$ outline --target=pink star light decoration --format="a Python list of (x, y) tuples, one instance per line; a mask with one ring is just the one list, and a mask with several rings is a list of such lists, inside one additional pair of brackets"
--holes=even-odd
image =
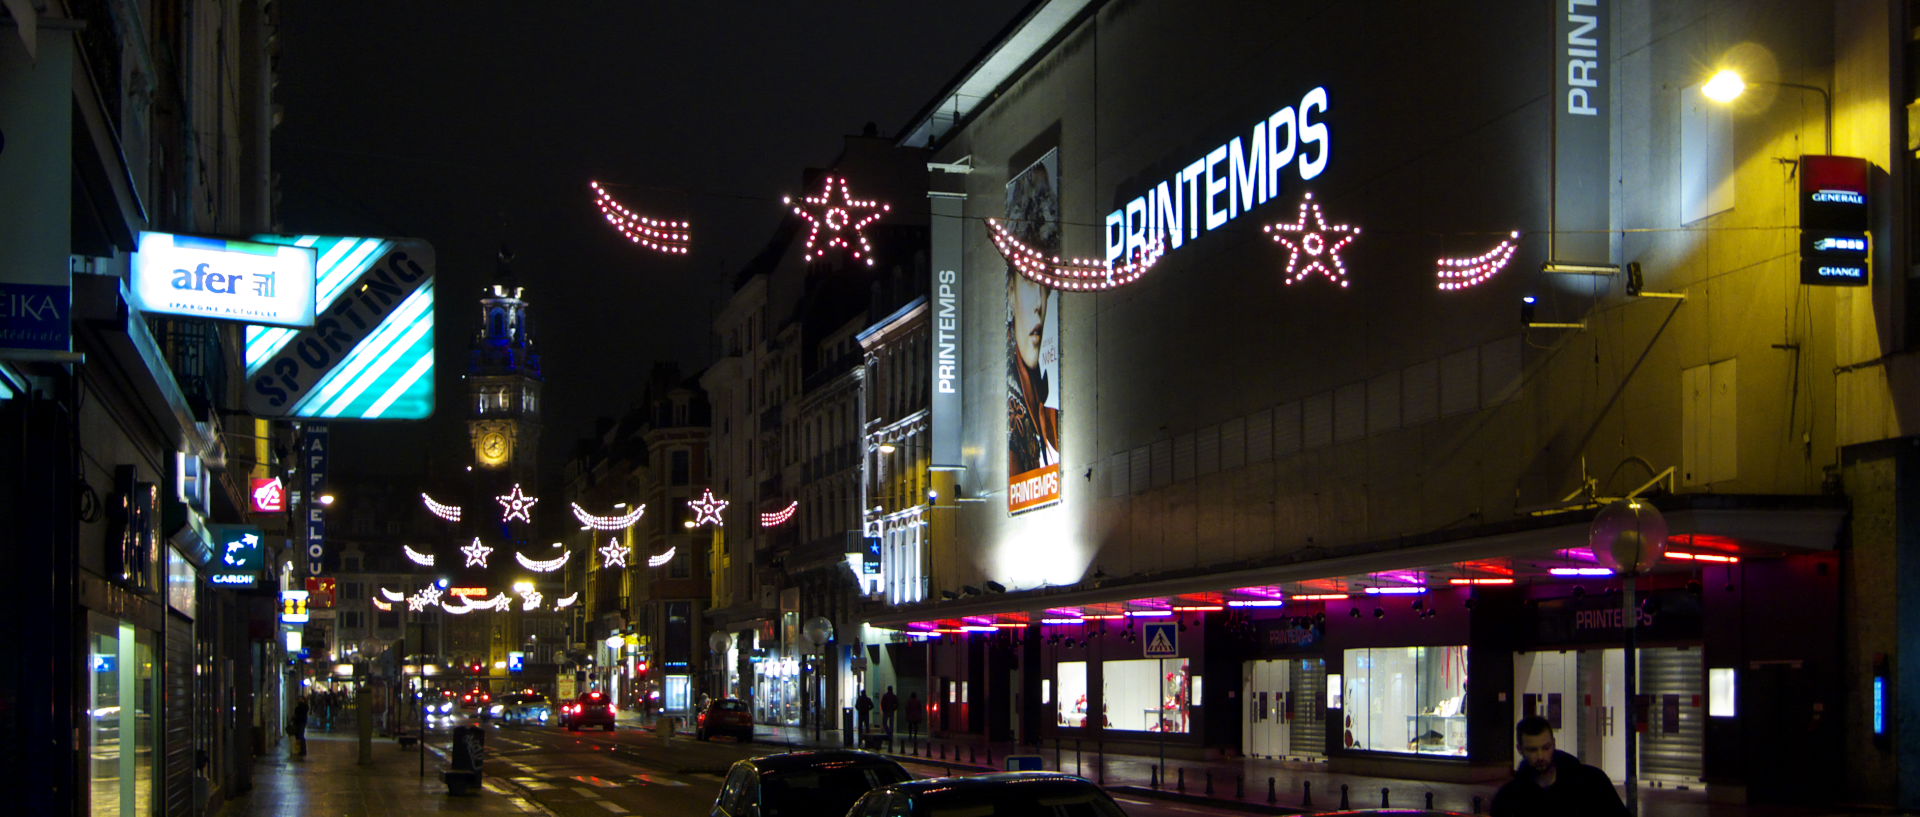
[[(817, 195), (804, 198), (796, 205), (790, 196), (783, 198), (783, 203), (791, 205), (794, 213), (810, 222), (811, 229), (807, 237), (804, 252), (805, 260), (810, 262), (830, 248), (845, 248), (856, 260), (863, 260), (869, 267), (875, 264), (871, 246), (863, 230), (890, 210), (890, 205), (868, 200), (852, 200), (845, 178), (827, 176), (822, 191)], [(859, 242), (857, 250), (848, 240), (849, 234)], [(824, 245), (816, 252), (816, 244)]]
[(1302, 281), (1317, 272), (1345, 289), (1349, 284), (1345, 267), (1339, 253), (1361, 233), (1360, 228), (1352, 225), (1329, 225), (1319, 204), (1313, 202), (1311, 193), (1307, 193), (1301, 202), (1297, 222), (1267, 225), (1264, 230), (1275, 241), (1288, 247), (1290, 252), (1284, 282), (1289, 285)]
[(688, 500), (687, 505), (695, 513), (694, 526), (701, 526), (709, 523), (715, 526), (724, 526), (720, 513), (730, 503), (726, 500), (716, 499), (710, 489), (703, 489), (703, 497), (699, 500)]
[(503, 522), (517, 519), (530, 524), (530, 509), (537, 503), (538, 499), (524, 495), (520, 485), (516, 483), (509, 494), (495, 497), (503, 506)]

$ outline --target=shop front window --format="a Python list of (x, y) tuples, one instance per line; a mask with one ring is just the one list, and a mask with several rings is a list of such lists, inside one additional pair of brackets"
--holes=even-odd
[(1056, 723), (1061, 726), (1077, 728), (1087, 727), (1088, 698), (1087, 679), (1087, 662), (1060, 662), (1057, 666), (1057, 691), (1055, 695)]
[(1108, 728), (1117, 730), (1180, 733), (1189, 731), (1191, 688), (1187, 659), (1148, 659), (1104, 662), (1102, 666), (1103, 678), (1103, 702)]
[(1450, 756), (1467, 755), (1465, 693), (1467, 670), (1467, 646), (1447, 646), (1356, 649), (1344, 651), (1344, 677), (1343, 744), (1349, 749)]
[(139, 632), (129, 625), (96, 616), (90, 619), (89, 726), (88, 734), (90, 814), (141, 817), (152, 814), (153, 772), (153, 701), (155, 680), (152, 634)]

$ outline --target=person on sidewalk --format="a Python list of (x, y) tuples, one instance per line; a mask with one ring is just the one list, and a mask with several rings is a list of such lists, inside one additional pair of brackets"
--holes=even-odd
[(874, 702), (863, 688), (856, 701), (855, 707), (857, 715), (856, 731), (863, 734), (868, 731), (870, 720), (870, 714), (874, 707)]
[(307, 752), (307, 744), (305, 734), (307, 728), (309, 713), (309, 704), (307, 698), (303, 696), (298, 699), (292, 711), (288, 725), (287, 732), (291, 739), (291, 751), (298, 757), (305, 757)]
[(893, 738), (895, 730), (895, 716), (899, 702), (893, 688), (890, 684), (880, 699), (879, 705), (881, 713), (882, 727), (889, 741)]
[(1496, 791), (1490, 810), (1491, 817), (1628, 817), (1628, 812), (1610, 779), (1601, 769), (1581, 763), (1574, 755), (1557, 750), (1551, 724), (1540, 716), (1527, 716), (1516, 725), (1517, 746), (1523, 757), (1513, 779)]
[(904, 715), (908, 736), (911, 741), (917, 739), (920, 724), (925, 714), (923, 705), (917, 691), (909, 693)]

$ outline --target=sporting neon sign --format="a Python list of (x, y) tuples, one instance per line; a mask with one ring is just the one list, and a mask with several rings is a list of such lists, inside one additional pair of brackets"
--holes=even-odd
[(1330, 134), (1326, 123), (1318, 120), (1329, 108), (1328, 92), (1324, 86), (1307, 91), (1296, 105), (1288, 105), (1252, 125), (1247, 137), (1234, 136), (1105, 217), (1105, 259), (1110, 268), (1144, 256), (1158, 246), (1169, 252), (1281, 195), (1283, 174), (1291, 167), (1300, 181), (1312, 180), (1323, 172), (1330, 157)]

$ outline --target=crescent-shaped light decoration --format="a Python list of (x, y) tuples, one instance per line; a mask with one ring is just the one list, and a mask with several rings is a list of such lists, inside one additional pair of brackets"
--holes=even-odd
[(430, 567), (435, 565), (435, 555), (430, 553), (422, 553), (413, 549), (407, 545), (403, 545), (403, 551), (407, 558), (416, 564)]
[(382, 587), (378, 589), (379, 594), (388, 601), (393, 602), (398, 602), (406, 600), (407, 596), (403, 593)]
[(1077, 291), (1096, 291), (1116, 288), (1133, 282), (1150, 270), (1165, 254), (1164, 240), (1157, 240), (1123, 264), (1111, 267), (1104, 260), (1050, 256), (1032, 248), (1017, 238), (998, 220), (989, 217), (986, 221), (993, 242), (1006, 260), (1023, 276), (1035, 282), (1054, 288)]
[(381, 611), (391, 611), (393, 607), (392, 603), (386, 602), (376, 598), (371, 600), (372, 603), (375, 608)]
[(629, 210), (612, 197), (610, 193), (596, 181), (590, 181), (590, 186), (594, 193), (596, 205), (607, 222), (634, 244), (665, 254), (688, 254), (690, 247), (690, 223), (686, 221), (661, 220), (639, 215)]
[(442, 610), (450, 614), (463, 615), (471, 612), (477, 608), (470, 604), (466, 598), (462, 597), (455, 597), (462, 603), (457, 607), (447, 601), (443, 600), (439, 603)]
[(763, 528), (775, 527), (788, 521), (796, 514), (799, 502), (793, 499), (787, 507), (779, 511), (760, 514), (760, 520)]
[(555, 610), (565, 609), (578, 601), (579, 597), (578, 591), (565, 597), (556, 600), (555, 605)]
[(520, 565), (532, 571), (544, 573), (553, 572), (562, 568), (569, 560), (571, 551), (563, 551), (561, 555), (552, 559), (542, 560), (532, 559), (517, 551), (514, 556)]
[(461, 506), (451, 505), (438, 502), (424, 492), (420, 495), (426, 508), (435, 515), (445, 520), (456, 522), (461, 521), (462, 511)]
[(677, 546), (670, 548), (666, 553), (648, 557), (648, 567), (659, 567), (666, 564), (672, 560), (677, 550)]
[(1475, 286), (1486, 281), (1505, 268), (1515, 254), (1520, 236), (1519, 231), (1512, 231), (1507, 238), (1488, 251), (1477, 256), (1462, 258), (1438, 258), (1434, 264), (1438, 290), (1455, 291)]
[(623, 530), (630, 527), (640, 519), (645, 510), (645, 505), (641, 503), (625, 514), (613, 516), (597, 516), (587, 511), (577, 503), (571, 503), (572, 512), (582, 524), (599, 531), (612, 531)]

